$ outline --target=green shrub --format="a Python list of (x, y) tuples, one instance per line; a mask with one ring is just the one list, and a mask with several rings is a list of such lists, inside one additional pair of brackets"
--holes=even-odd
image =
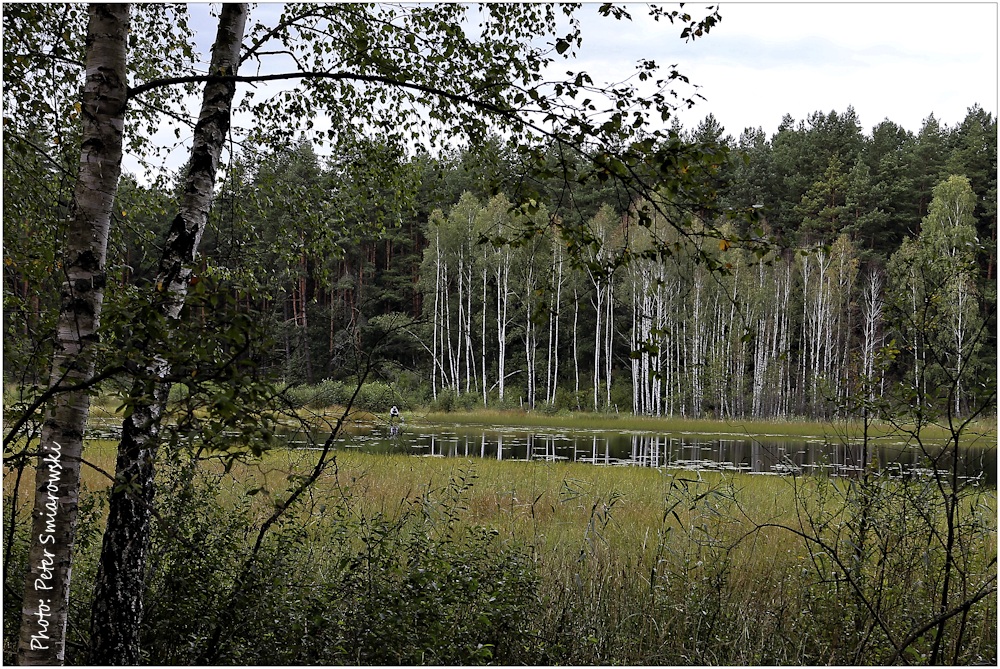
[(285, 394), (295, 407), (307, 407), (313, 409), (320, 409), (343, 403), (344, 386), (343, 382), (328, 379), (314, 385), (296, 385), (285, 390)]
[(388, 411), (393, 404), (399, 404), (399, 399), (390, 386), (381, 382), (370, 382), (362, 385), (355, 400), (354, 407), (374, 412), (383, 412)]
[(535, 411), (536, 411), (544, 415), (556, 415), (560, 410), (556, 403), (540, 402), (535, 405)]
[(455, 403), (455, 409), (461, 411), (469, 411), (483, 406), (481, 395), (477, 394), (476, 392), (460, 393)]
[[(503, 543), (496, 531), (460, 522), (464, 511), (462, 497), (475, 477), (464, 473), (440, 490), (431, 490), (404, 506), (396, 517), (354, 509), (348, 490), (337, 503), (303, 510), (295, 520), (275, 525), (249, 571), (244, 564), (254, 537), (253, 496), (239, 492), (191, 468), (175, 467), (168, 472), (159, 499), (161, 514), (154, 540), (143, 644), (148, 662), (158, 664), (368, 664), (381, 665), (519, 663), (531, 660), (524, 653), (524, 643), (537, 606), (537, 575), (525, 549)], [(241, 572), (244, 578), (238, 590), (233, 585)]]
[(366, 382), (358, 389), (355, 383), (348, 381), (338, 381), (327, 379), (317, 384), (293, 386), (284, 391), (295, 407), (307, 407), (313, 409), (319, 409), (335, 406), (345, 406), (353, 399), (353, 408), (376, 412), (385, 412), (394, 404), (402, 408), (411, 408), (420, 404), (420, 402), (409, 399), (396, 388), (381, 381)]
[(492, 407), (504, 410), (515, 410), (523, 408), (522, 401), (522, 397), (509, 389), (502, 400), (497, 400)]
[(557, 387), (555, 404), (558, 409), (570, 411), (575, 411), (592, 408), (592, 394), (585, 390), (576, 392), (567, 388)]
[(455, 409), (457, 398), (457, 394), (452, 390), (443, 390), (438, 393), (436, 398), (432, 400), (429, 406), (432, 411), (439, 412), (449, 412)]

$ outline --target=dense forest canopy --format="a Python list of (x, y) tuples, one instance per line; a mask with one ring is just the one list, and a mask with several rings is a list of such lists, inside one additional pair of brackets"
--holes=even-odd
[[(403, 403), (435, 401), (441, 392), (475, 396), (489, 403), (599, 410), (609, 408), (656, 414), (751, 416), (828, 415), (842, 405), (864, 364), (855, 352), (875, 348), (864, 336), (866, 290), (877, 300), (913, 289), (903, 278), (886, 273), (924, 235), (937, 188), (954, 176), (964, 177), (972, 197), (962, 221), (975, 248), (970, 288), (976, 317), (989, 320), (996, 282), (996, 118), (974, 105), (956, 128), (943, 127), (931, 114), (915, 134), (885, 119), (865, 135), (853, 110), (818, 112), (799, 122), (786, 116), (772, 138), (748, 127), (735, 139), (710, 115), (692, 129), (673, 128), (687, 141), (730, 151), (713, 180), (723, 207), (758, 208), (779, 247), (765, 258), (707, 239), (702, 244), (728, 268), (722, 276), (692, 261), (696, 250), (688, 245), (671, 258), (646, 259), (603, 278), (588, 270), (587, 261), (627, 247), (642, 251), (634, 210), (642, 205), (611, 185), (595, 182), (570, 188), (556, 176), (531, 182), (542, 195), (539, 211), (519, 217), (506, 195), (523, 189), (527, 170), (514, 150), (495, 137), (484, 148), (405, 157), (377, 139), (358, 140), (365, 155), (379, 153), (378, 169), (358, 169), (350, 151), (324, 157), (304, 138), (265, 152), (245, 151), (228, 172), (206, 235), (199, 274), (254, 285), (260, 300), (247, 308), (267, 314), (278, 334), (269, 361), (290, 384), (349, 377), (341, 352), (366, 329), (392, 321), (403, 330), (381, 357), (381, 380), (398, 386)], [(126, 175), (122, 188), (121, 225), (114, 232), (112, 275), (123, 285), (153, 277), (157, 255), (155, 244), (169, 226), (168, 191), (142, 185)], [(54, 247), (10, 231), (6, 273), (8, 354), (30, 355), (32, 325), (47, 318), (29, 267), (16, 256), (54, 256)], [(588, 252), (572, 254), (549, 218), (575, 219), (604, 243)], [(996, 364), (993, 326), (976, 355), (987, 368)], [(10, 164), (8, 189), (25, 180), (24, 164)], [(896, 336), (872, 323), (880, 346)], [(527, 242), (515, 243), (523, 227), (536, 233)], [(901, 375), (908, 364), (902, 357), (891, 373)], [(656, 347), (633, 357), (644, 342)], [(25, 200), (10, 197), (11, 206), (25, 207)]]
[[(801, 122), (786, 117), (772, 138), (748, 128), (735, 139), (710, 116), (691, 129), (673, 128), (685, 142), (720, 149), (720, 163), (712, 181), (722, 208), (758, 208), (775, 246), (764, 255), (715, 237), (681, 238), (663, 222), (642, 226), (635, 212), (643, 206), (607, 182), (569, 186), (556, 175), (532, 178), (515, 150), (496, 137), (484, 149), (404, 156), (376, 138), (363, 140), (365, 155), (381, 152), (377, 169), (356, 169), (350, 150), (323, 158), (306, 138), (263, 152), (244, 152), (229, 171), (208, 226), (198, 275), (255, 287), (257, 301), (245, 307), (271, 321), (274, 339), (268, 362), (290, 384), (349, 379), (354, 372), (344, 357), (361, 339), (392, 330), (391, 342), (379, 355), (378, 379), (396, 388), (396, 403), (416, 405), (434, 401), (723, 417), (828, 416), (843, 409), (878, 349), (901, 335), (885, 325), (884, 301), (914, 291), (912, 280), (893, 267), (914, 267), (913, 248), (924, 247), (949, 199), (964, 197), (966, 212), (946, 225), (966, 232), (967, 333), (986, 327), (976, 346), (977, 365), (995, 367), (996, 163), (996, 119), (975, 105), (956, 128), (942, 127), (932, 114), (915, 134), (885, 119), (865, 135), (853, 110), (817, 112)], [(124, 285), (154, 276), (157, 253), (151, 244), (169, 225), (165, 192), (125, 178), (121, 197), (128, 224), (117, 230), (112, 274)], [(8, 293), (24, 306), (8, 311), (8, 327), (26, 328), (45, 314), (13, 267), (7, 266)], [(575, 250), (551, 221), (573, 218), (595, 242)], [(525, 178), (541, 196), (537, 210), (525, 215), (508, 197), (524, 188)], [(916, 358), (900, 355), (878, 387), (911, 373)], [(594, 268), (627, 250), (637, 259), (605, 276)], [(642, 241), (652, 236), (678, 249), (671, 257)], [(721, 272), (699, 261), (699, 252), (716, 259)], [(733, 240), (747, 233), (721, 221)]]

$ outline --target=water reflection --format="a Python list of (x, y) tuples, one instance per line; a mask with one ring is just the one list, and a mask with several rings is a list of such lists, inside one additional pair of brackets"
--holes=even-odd
[[(796, 475), (820, 473), (831, 476), (855, 476), (862, 472), (867, 462), (899, 476), (919, 476), (929, 474), (927, 459), (919, 449), (899, 443), (880, 444), (865, 453), (862, 444), (814, 439), (740, 438), (687, 434), (661, 434), (599, 430), (567, 430), (510, 428), (493, 426), (479, 428), (407, 427), (398, 435), (391, 435), (388, 429), (373, 425), (369, 430), (347, 435), (338, 440), (338, 447), (355, 448), (374, 453), (406, 453), (431, 457), (475, 457), (508, 460), (583, 462), (601, 466), (626, 466), (748, 472), (761, 475)], [(988, 485), (996, 485), (996, 449), (973, 449), (959, 464), (959, 473), (966, 478), (979, 477)]]

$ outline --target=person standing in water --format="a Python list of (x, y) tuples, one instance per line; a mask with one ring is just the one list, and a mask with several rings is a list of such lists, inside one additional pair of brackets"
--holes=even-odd
[[(390, 410), (389, 415), (390, 434), (394, 436), (399, 433), (399, 426), (402, 422), (402, 418), (399, 410), (397, 406), (393, 405)], [(396, 423), (398, 419), (399, 424)]]

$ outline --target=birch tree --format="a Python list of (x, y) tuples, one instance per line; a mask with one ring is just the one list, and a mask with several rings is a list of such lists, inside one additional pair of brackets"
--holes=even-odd
[(510, 203), (505, 196), (499, 195), (491, 199), (482, 210), (479, 229), (483, 230), (485, 235), (494, 241), (484, 251), (484, 270), (488, 266), (492, 274), (495, 293), (495, 340), (497, 348), (497, 379), (495, 383), (500, 403), (504, 400), (506, 389), (509, 329), (515, 317), (510, 305), (514, 293), (511, 281), (511, 270), (514, 259), (514, 250), (502, 241), (513, 233), (513, 224), (510, 218)]
[(584, 259), (586, 271), (590, 279), (593, 290), (592, 303), (595, 313), (593, 377), (593, 389), (594, 411), (601, 410), (601, 380), (604, 376), (605, 390), (605, 408), (610, 404), (611, 362), (613, 339), (613, 274), (612, 259), (614, 255), (613, 242), (616, 217), (612, 209), (605, 204), (587, 224), (590, 237), (593, 240)]
[(893, 309), (904, 314), (902, 331), (913, 357), (914, 386), (923, 395), (933, 399), (933, 389), (942, 386), (952, 388), (952, 395), (947, 398), (949, 410), (958, 416), (962, 412), (964, 394), (969, 390), (964, 382), (973, 371), (969, 347), (973, 341), (981, 345), (981, 338), (974, 335), (981, 330), (983, 322), (973, 277), (978, 244), (974, 218), (975, 196), (966, 177), (953, 175), (936, 186), (919, 237), (906, 241), (890, 260), (889, 271), (895, 296)]
[[(105, 533), (95, 591), (91, 625), (92, 645), (91, 660), (96, 664), (137, 664), (140, 660), (139, 640), (151, 516), (158, 432), (171, 385), (164, 382), (171, 369), (168, 359), (154, 353), (148, 362), (144, 375), (137, 380), (131, 394), (136, 400), (123, 424), (116, 465), (116, 485), (110, 496), (108, 523)], [(192, 266), (208, 219), (223, 144), (228, 134), (235, 84), (231, 81), (213, 81), (206, 84), (184, 189), (160, 264), (154, 287), (163, 298), (156, 304), (165, 318), (175, 320), (180, 316), (193, 272)], [(211, 71), (231, 76), (236, 75), (249, 8), (246, 4), (226, 4), (222, 10), (212, 56)]]
[(956, 415), (961, 415), (966, 388), (964, 382), (968, 374), (969, 347), (982, 322), (978, 303), (975, 297), (976, 291), (974, 278), (976, 256), (979, 249), (974, 212), (976, 205), (976, 196), (967, 177), (953, 175), (937, 185), (920, 236), (926, 236), (931, 253), (946, 264), (942, 269), (945, 297), (950, 364), (955, 384), (953, 410)]
[[(424, 251), (421, 273), (421, 283), (425, 295), (432, 291), (433, 299), (424, 301), (425, 318), (429, 308), (431, 344), (429, 351), (431, 355), (430, 377), (433, 400), (438, 398), (438, 379), (440, 371), (443, 379), (444, 373), (439, 346), (440, 315), (443, 311), (441, 303), (443, 264), (444, 260), (441, 252), (440, 225), (444, 215), (440, 210), (435, 210), (430, 217), (426, 235), (429, 242)], [(433, 275), (433, 279), (427, 278)]]
[(629, 265), (626, 272), (626, 302), (632, 306), (632, 327), (630, 339), (633, 398), (633, 413), (658, 416), (671, 410), (665, 401), (665, 392), (669, 392), (672, 378), (669, 353), (673, 339), (667, 335), (668, 325), (672, 320), (670, 303), (675, 296), (679, 286), (675, 275), (668, 271), (668, 265), (674, 265), (674, 259), (663, 256), (652, 243), (652, 236), (659, 234), (669, 234), (660, 217), (648, 228), (638, 225), (633, 213), (626, 222), (630, 247), (640, 257)]
[(548, 277), (549, 284), (548, 293), (550, 300), (549, 310), (546, 365), (546, 381), (545, 402), (551, 405), (555, 405), (557, 397), (556, 390), (558, 385), (559, 373), (560, 324), (562, 311), (562, 291), (565, 284), (564, 271), (566, 261), (561, 240), (553, 229), (550, 233), (549, 242), (551, 249)]
[[(876, 376), (876, 356), (884, 342), (882, 329), (883, 313), (883, 290), (884, 280), (880, 272), (872, 268), (867, 274), (867, 279), (862, 289), (861, 309), (862, 313), (862, 349), (861, 353), (862, 369), (862, 382), (865, 394), (865, 400), (870, 403), (875, 400)], [(881, 395), (884, 378), (880, 378), (878, 386)]]
[(17, 661), (22, 664), (63, 664), (64, 658), (73, 544), (75, 540), (81, 456), (91, 396), (87, 389), (94, 376), (94, 353), (106, 281), (105, 268), (110, 220), (121, 168), (127, 79), (126, 74), (127, 44), (130, 22), (129, 5), (91, 5), (88, 10), (86, 77), (81, 103), (82, 132), (79, 173), (74, 194), (74, 212), (65, 247), (65, 274), (50, 385), (53, 396), (43, 427), (36, 476), (31, 549), (27, 576)]

